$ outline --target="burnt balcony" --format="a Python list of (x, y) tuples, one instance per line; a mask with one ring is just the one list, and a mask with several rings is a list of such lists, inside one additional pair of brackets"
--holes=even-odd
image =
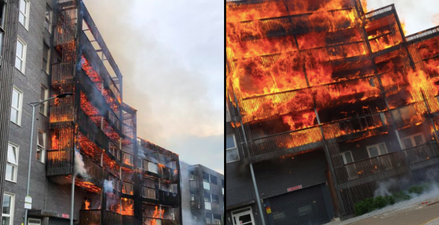
[(194, 179), (189, 181), (190, 186), (190, 190), (196, 191), (197, 190), (201, 187), (200, 186), (197, 179)]
[(178, 182), (179, 180), (178, 174), (176, 174), (176, 169), (174, 169), (167, 167), (160, 167), (160, 171), (159, 172), (160, 176), (162, 179), (170, 181), (172, 183)]
[[(62, 150), (47, 150), (46, 175), (49, 176), (63, 176), (72, 175), (74, 168), (73, 157), (74, 159), (74, 151)], [(82, 155), (85, 169), (86, 169), (88, 175), (87, 180), (91, 182), (100, 187), (103, 180), (107, 179), (108, 173), (102, 167), (97, 164), (90, 158), (88, 156)]]
[(122, 221), (124, 225), (127, 224), (127, 225), (134, 224), (135, 224), (136, 218), (133, 216), (126, 216), (126, 215), (122, 217)]
[(54, 88), (64, 87), (73, 85), (73, 81), (74, 65), (71, 63), (58, 63), (52, 65), (52, 68), (51, 83)]
[(180, 195), (175, 193), (168, 192), (160, 190), (159, 191), (159, 197), (160, 203), (165, 205), (175, 207), (179, 206), (180, 202)]
[(100, 76), (104, 82), (104, 86), (109, 89), (110, 94), (111, 92), (112, 97), (116, 99), (120, 104), (121, 102), (121, 93), (113, 79), (111, 77), (102, 61), (96, 51), (91, 44), (91, 43), (87, 36), (84, 32), (81, 32), (80, 40), (80, 44), (81, 42), (83, 47), (83, 52), (87, 59), (94, 68), (95, 66), (95, 70), (98, 71)]
[[(99, 224), (108, 225), (118, 225), (129, 224), (127, 223), (122, 223), (122, 216), (119, 214), (109, 211), (104, 211), (103, 213), (101, 209), (93, 209), (91, 210), (82, 210), (80, 211), (79, 224), (84, 225), (101, 225)], [(104, 215), (102, 223), (101, 222), (101, 214), (104, 213)]]
[(421, 145), (408, 149), (390, 153), (350, 163), (334, 169), (338, 183), (341, 184), (360, 179), (380, 174), (383, 177), (385, 173), (391, 176), (400, 173), (404, 173), (411, 169), (411, 167), (416, 167), (428, 166), (430, 161), (435, 163), (439, 158), (439, 150), (436, 142), (432, 142)]

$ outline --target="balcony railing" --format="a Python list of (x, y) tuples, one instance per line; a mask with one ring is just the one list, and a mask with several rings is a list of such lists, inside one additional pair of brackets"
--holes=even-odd
[(409, 170), (409, 166), (427, 161), (439, 157), (439, 150), (437, 144), (434, 142), (429, 143), (404, 150), (374, 157), (347, 164), (341, 167), (335, 168), (335, 173), (339, 184), (345, 183), (354, 180), (372, 176), (389, 171), (393, 171), (405, 168)]
[(159, 190), (159, 199), (162, 204), (175, 207), (179, 205), (180, 201), (180, 197), (178, 194), (174, 193), (167, 192)]
[(73, 83), (73, 79), (74, 65), (71, 63), (58, 63), (52, 65), (52, 86), (57, 87), (68, 85), (72, 85)]
[(122, 223), (122, 216), (119, 214), (109, 211), (104, 211), (104, 217), (102, 223), (101, 222), (101, 216), (102, 210), (100, 209), (94, 209), (90, 210), (80, 210), (80, 213), (79, 224), (84, 225), (93, 225), (108, 224), (117, 225), (130, 224), (134, 224), (132, 223)]
[(197, 210), (201, 209), (202, 206), (201, 205), (200, 201), (196, 200), (195, 201), (191, 201), (190, 203), (191, 205), (191, 209), (193, 210)]
[(47, 176), (49, 176), (68, 175), (72, 173), (73, 169), (72, 165), (73, 163), (73, 150), (47, 150), (46, 170)]

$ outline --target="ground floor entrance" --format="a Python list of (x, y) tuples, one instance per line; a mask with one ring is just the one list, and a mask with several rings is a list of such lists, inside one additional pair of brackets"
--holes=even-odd
[(269, 225), (316, 225), (328, 222), (333, 218), (333, 212), (332, 201), (326, 184), (321, 184), (277, 196), (264, 200), (265, 211)]

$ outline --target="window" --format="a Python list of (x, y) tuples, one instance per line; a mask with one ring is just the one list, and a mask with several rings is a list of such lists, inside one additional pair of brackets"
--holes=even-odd
[(46, 143), (46, 134), (44, 131), (40, 130), (38, 131), (37, 146), (37, 160), (40, 162), (44, 163), (45, 161)]
[[(48, 98), (49, 92), (48, 88), (42, 85), (41, 87), (40, 94), (40, 101), (42, 101)], [(45, 116), (47, 116), (48, 110), (48, 102), (44, 102), (44, 103), (40, 105), (40, 113), (44, 115)]]
[(203, 172), (203, 188), (207, 190), (211, 190), (210, 189), (209, 177), (210, 177), (208, 173)]
[(2, 216), (2, 225), (13, 225), (15, 199), (15, 195), (6, 193), (3, 196), (3, 202), (2, 207), (3, 205)]
[(344, 164), (352, 163), (354, 161), (352, 156), (352, 152), (351, 151), (347, 151), (347, 152), (340, 153), (342, 154), (342, 157)]
[(22, 124), (21, 123), (22, 104), (22, 98), (23, 100), (22, 93), (21, 91), (20, 91), (15, 87), (14, 86), (12, 95), (11, 112), (10, 121), (18, 125)]
[(223, 179), (221, 180), (222, 186), (222, 193), (224, 196), (224, 180)]
[(42, 70), (47, 74), (49, 74), (50, 70), (50, 55), (51, 57), (50, 47), (48, 46), (44, 43), (43, 46), (43, 55)]
[(45, 17), (44, 27), (50, 34), (52, 31), (52, 10), (47, 4), (46, 6)]
[(2, 1), (0, 1), (0, 56), (1, 54), (1, 49), (3, 37), (5, 32), (4, 27), (5, 27), (4, 24), (5, 20), (3, 19), (5, 18), (6, 4)]
[(133, 195), (133, 184), (129, 183), (123, 182), (122, 191), (123, 194)]
[(9, 143), (8, 146), (7, 161), (6, 170), (6, 174), (5, 179), (12, 182), (16, 182), (17, 180), (18, 163), (18, 159), (19, 147), (16, 145)]
[(214, 214), (213, 217), (213, 224), (221, 224), (221, 215), (218, 214)]
[(248, 225), (255, 224), (255, 220), (254, 220), (252, 211), (251, 207), (246, 207), (248, 208), (239, 209), (232, 212), (232, 219), (233, 225)]
[(213, 184), (217, 184), (217, 177), (216, 177), (212, 175), (210, 175), (210, 182)]
[(151, 188), (143, 187), (142, 195), (144, 198), (153, 199), (157, 199), (156, 192), (156, 190)]
[(206, 213), (206, 224), (211, 224), (212, 218), (212, 213)]
[(402, 138), (403, 145), (404, 149), (406, 149), (421, 145), (425, 143), (425, 139), (422, 133), (418, 133), (416, 134)]
[(29, 23), (29, 10), (30, 4), (29, 0), (20, 0), (19, 3), (19, 22), (27, 29), (28, 29)]
[(226, 122), (230, 122), (231, 120), (231, 118), (229, 110), (229, 103), (227, 99), (226, 104)]
[(226, 144), (226, 162), (228, 163), (232, 162), (239, 161), (239, 157), (238, 150), (236, 146), (236, 144), (235, 135), (227, 135)]
[(218, 203), (219, 202), (219, 198), (218, 195), (212, 194), (212, 202), (214, 202)]
[(15, 67), (24, 74), (25, 72), (26, 55), (27, 47), (26, 43), (20, 38), (17, 39), (16, 56), (15, 63)]
[(204, 194), (205, 208), (205, 209), (210, 210), (211, 210), (211, 197), (210, 193), (205, 192)]
[(127, 165), (133, 166), (134, 165), (133, 162), (133, 156), (129, 154), (123, 153), (123, 163)]
[(147, 161), (144, 160), (143, 163), (143, 169), (150, 172), (158, 174), (158, 168), (157, 164)]
[(375, 145), (367, 146), (367, 150), (370, 158), (379, 156), (380, 155), (387, 154), (387, 151), (385, 143), (384, 142)]

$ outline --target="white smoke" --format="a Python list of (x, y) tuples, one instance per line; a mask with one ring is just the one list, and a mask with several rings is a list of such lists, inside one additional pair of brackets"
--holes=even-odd
[(103, 184), (105, 193), (112, 192), (114, 188), (112, 180), (104, 180), (104, 183)]
[(75, 149), (75, 173), (76, 173), (84, 177), (86, 177), (88, 176), (83, 159), (82, 155), (81, 155), (77, 149)]

